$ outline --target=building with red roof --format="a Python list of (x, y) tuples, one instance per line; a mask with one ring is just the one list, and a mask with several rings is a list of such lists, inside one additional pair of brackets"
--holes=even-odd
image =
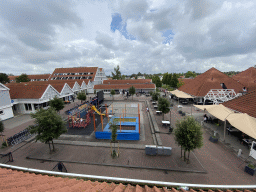
[(246, 113), (250, 116), (256, 118), (256, 90), (253, 91), (242, 96), (236, 98), (232, 100), (222, 103), (224, 106), (229, 108), (235, 111), (242, 113)]
[[(33, 75), (27, 75), (31, 82), (32, 81), (48, 81), (49, 78), (51, 74), (35, 74)], [(19, 77), (17, 76), (8, 76), (9, 79), (11, 83), (15, 83), (16, 81), (16, 77)]]
[(55, 97), (55, 96), (60, 97), (61, 97), (60, 93), (51, 85), (49, 84), (34, 84), (28, 83), (30, 84), (20, 83), (21, 84), (16, 83), (14, 84), (7, 84), (7, 86), (10, 90), (10, 96), (12, 100), (12, 104), (13, 112), (16, 113), (20, 113), (27, 114), (35, 112), (39, 107), (46, 107), (49, 105), (49, 101)]
[(248, 92), (253, 91), (251, 90), (255, 90), (256, 84), (256, 69), (255, 67), (251, 67), (246, 70), (239, 73), (231, 77), (238, 82), (239, 82), (245, 86)]
[(110, 90), (115, 90), (115, 91), (120, 93), (125, 92), (127, 92), (129, 88), (133, 86), (134, 87), (136, 92), (146, 92), (155, 91), (156, 87), (155, 84), (153, 84), (151, 79), (139, 79), (135, 80), (104, 80), (103, 83), (104, 84), (94, 85), (94, 89), (98, 91), (104, 90), (104, 93), (109, 93), (112, 91)]
[(214, 68), (211, 68), (204, 73), (187, 82), (179, 88), (179, 90), (184, 92), (199, 99), (200, 101), (212, 90), (219, 90), (232, 89), (237, 94), (242, 92), (243, 90), (244, 85), (243, 85), (225, 74)]

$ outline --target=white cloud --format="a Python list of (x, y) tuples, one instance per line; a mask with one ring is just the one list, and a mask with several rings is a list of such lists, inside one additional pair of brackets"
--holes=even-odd
[[(83, 1), (79, 0), (51, 1), (47, 0), (37, 1), (28, 0), (22, 1), (11, 1), (0, 1), (0, 21), (2, 25), (0, 29), (0, 64), (1, 72), (19, 74), (23, 72), (30, 73), (50, 73), (57, 67), (95, 66), (103, 67), (109, 75), (116, 65), (120, 65), (121, 71), (126, 74), (141, 73), (185, 72), (189, 70), (203, 72), (211, 67), (215, 67), (221, 71), (238, 70), (243, 70), (256, 64), (256, 22), (255, 18), (256, 2), (248, 0), (241, 1), (237, 0), (217, 0), (190, 0), (183, 2), (176, 0), (108, 0), (104, 1), (96, 0)], [(128, 33), (136, 38), (135, 40), (126, 39), (119, 30), (111, 31), (112, 14), (119, 13)], [(165, 38), (162, 33), (167, 30), (172, 32), (172, 40), (165, 44)]]

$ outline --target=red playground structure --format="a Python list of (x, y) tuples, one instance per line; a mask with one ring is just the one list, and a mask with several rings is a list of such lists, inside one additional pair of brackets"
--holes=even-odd
[[(86, 104), (80, 107), (70, 115), (68, 117), (69, 127), (76, 128), (84, 128), (88, 126), (91, 122), (91, 120), (90, 115), (91, 117), (93, 112), (90, 107), (86, 106), (88, 105)], [(85, 116), (85, 119), (81, 118)]]

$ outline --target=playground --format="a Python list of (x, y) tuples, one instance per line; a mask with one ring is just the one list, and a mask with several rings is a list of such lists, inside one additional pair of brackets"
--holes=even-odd
[(140, 133), (141, 129), (140, 124), (141, 119), (140, 114), (140, 104), (136, 103), (131, 103), (123, 104), (118, 102), (112, 103), (114, 102), (99, 102), (97, 98), (93, 98), (90, 102), (86, 102), (79, 105), (73, 108), (66, 112), (68, 115), (68, 121), (67, 125), (68, 131), (65, 135), (83, 135), (90, 136), (94, 135), (94, 139), (104, 139), (109, 140), (111, 137), (111, 124), (114, 124), (118, 126), (117, 135), (117, 140), (140, 140)]

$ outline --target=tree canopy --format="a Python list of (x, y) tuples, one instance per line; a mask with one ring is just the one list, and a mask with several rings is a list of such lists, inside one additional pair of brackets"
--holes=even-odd
[(112, 96), (114, 101), (115, 90), (113, 88), (110, 93)]
[[(184, 161), (189, 161), (189, 157), (190, 151), (195, 149), (197, 148), (201, 148), (203, 145), (203, 133), (201, 129), (201, 126), (193, 117), (189, 116), (190, 117), (186, 117), (186, 118), (176, 122), (176, 128), (174, 131), (175, 139), (178, 145), (181, 146), (181, 157), (182, 155), (182, 148), (184, 151)], [(188, 157), (186, 157), (186, 152), (188, 152)]]
[(177, 84), (177, 88), (178, 88), (185, 84), (183, 80), (181, 78)]
[(64, 108), (64, 101), (56, 96), (51, 100), (49, 101), (49, 105), (57, 111), (58, 111), (58, 112)]
[(161, 111), (162, 111), (162, 118), (164, 121), (164, 114), (168, 113), (170, 111), (169, 106), (170, 108), (170, 103), (166, 98), (160, 97), (159, 96), (158, 103), (158, 110)]
[(113, 79), (117, 79), (118, 80), (122, 78), (119, 66), (118, 64), (116, 68), (114, 68), (114, 72), (112, 72), (112, 77)]
[(160, 94), (157, 92), (152, 92), (152, 100), (157, 101), (158, 99)]
[(166, 73), (164, 73), (162, 81), (163, 84), (168, 85), (168, 76), (169, 76), (168, 72)]
[(79, 92), (77, 95), (77, 99), (82, 101), (80, 102), (83, 103), (81, 102), (86, 100), (86, 94), (83, 92)]
[(129, 91), (129, 92), (132, 96), (132, 100), (133, 98), (134, 93), (135, 95), (135, 89), (132, 85), (132, 87), (130, 87), (128, 91)]
[(175, 72), (172, 76), (172, 78), (170, 82), (170, 86), (176, 88), (179, 81), (178, 80), (178, 76)]
[(196, 77), (196, 76), (195, 72), (188, 71), (185, 75), (185, 78), (187, 78), (194, 77), (192, 78)]
[(55, 150), (53, 142), (53, 139), (57, 139), (59, 136), (67, 131), (66, 126), (66, 122), (61, 119), (63, 118), (59, 115), (57, 113), (53, 108), (50, 108), (46, 110), (41, 108), (40, 110), (33, 114), (32, 113), (30, 117), (35, 118), (35, 125), (31, 127), (30, 133), (37, 133), (36, 137), (36, 141), (40, 141), (49, 144), (49, 148), (51, 152), (50, 142), (52, 143), (53, 151)]
[(18, 77), (16, 77), (16, 82), (20, 83), (21, 82), (29, 82), (30, 80), (26, 74), (22, 74)]
[(152, 79), (152, 81), (155, 85), (156, 83), (156, 87), (161, 87), (162, 85), (162, 83), (159, 77), (160, 76), (154, 75)]
[(9, 83), (10, 81), (7, 74), (3, 73), (0, 73), (0, 83), (5, 84), (5, 83)]

